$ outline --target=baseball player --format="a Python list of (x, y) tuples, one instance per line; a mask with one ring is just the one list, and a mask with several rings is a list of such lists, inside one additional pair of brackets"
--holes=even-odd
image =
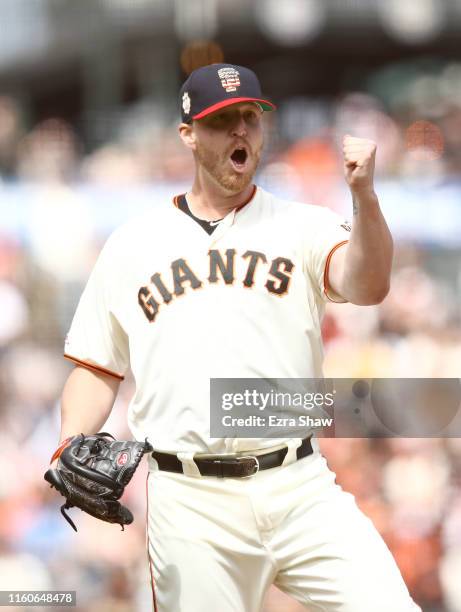
[(344, 171), (353, 199), (353, 230), (328, 208), (280, 200), (253, 183), (263, 144), (262, 114), (276, 107), (262, 96), (257, 76), (245, 67), (215, 63), (193, 71), (180, 90), (181, 121), (178, 134), (195, 159), (195, 176), (191, 189), (117, 229), (106, 242), (80, 300), (66, 341), (65, 356), (77, 364), (65, 385), (62, 398), (62, 437), (99, 432), (111, 411), (120, 384), (130, 368), (137, 386), (128, 411), (129, 426), (136, 440), (148, 439), (155, 450), (149, 456), (147, 538), (155, 612), (260, 612), (267, 588), (273, 583), (311, 610), (329, 612), (417, 612), (390, 552), (368, 518), (360, 512), (352, 496), (340, 489), (313, 439), (210, 438), (210, 378), (313, 378), (322, 376), (321, 317), (327, 300), (365, 305), (379, 303), (388, 292), (392, 255), (392, 240), (373, 188), (375, 142), (348, 136), (343, 139)]

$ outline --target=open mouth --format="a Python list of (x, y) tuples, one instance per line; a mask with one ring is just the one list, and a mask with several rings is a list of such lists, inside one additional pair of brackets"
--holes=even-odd
[(238, 148), (233, 151), (230, 158), (233, 164), (236, 169), (243, 169), (245, 165), (248, 158), (248, 154), (245, 148)]

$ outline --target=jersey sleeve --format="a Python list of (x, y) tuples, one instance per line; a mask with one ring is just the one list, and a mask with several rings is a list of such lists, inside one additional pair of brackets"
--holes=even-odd
[(116, 268), (115, 262), (110, 258), (109, 240), (102, 251), (94, 267), (80, 299), (65, 341), (64, 356), (77, 364), (115, 377), (122, 381), (129, 366), (129, 348), (127, 335), (118, 321), (113, 309), (114, 300), (113, 295), (114, 288), (112, 271)]
[(328, 282), (329, 267), (331, 259), (336, 250), (345, 246), (350, 238), (351, 225), (344, 218), (327, 208), (316, 206), (312, 206), (313, 215), (309, 222), (308, 238), (305, 249), (305, 258), (307, 270), (315, 284), (316, 290), (323, 301), (342, 302), (346, 301), (333, 291)]

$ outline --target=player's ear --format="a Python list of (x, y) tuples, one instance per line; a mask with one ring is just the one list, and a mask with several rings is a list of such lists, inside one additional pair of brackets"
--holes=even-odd
[(193, 128), (193, 124), (184, 123), (179, 124), (179, 134), (184, 144), (190, 149), (195, 150), (196, 146), (196, 135)]

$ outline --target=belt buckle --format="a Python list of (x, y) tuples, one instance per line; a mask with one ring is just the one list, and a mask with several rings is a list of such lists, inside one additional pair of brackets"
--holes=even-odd
[[(242, 470), (243, 473), (238, 475), (242, 478), (248, 478), (254, 476), (259, 471), (260, 467), (259, 461), (256, 456), (242, 456), (236, 458), (237, 464), (241, 464), (242, 468), (247, 468)], [(250, 460), (254, 463), (252, 465), (248, 463), (248, 460)], [(250, 471), (249, 473), (245, 473), (249, 467)]]

